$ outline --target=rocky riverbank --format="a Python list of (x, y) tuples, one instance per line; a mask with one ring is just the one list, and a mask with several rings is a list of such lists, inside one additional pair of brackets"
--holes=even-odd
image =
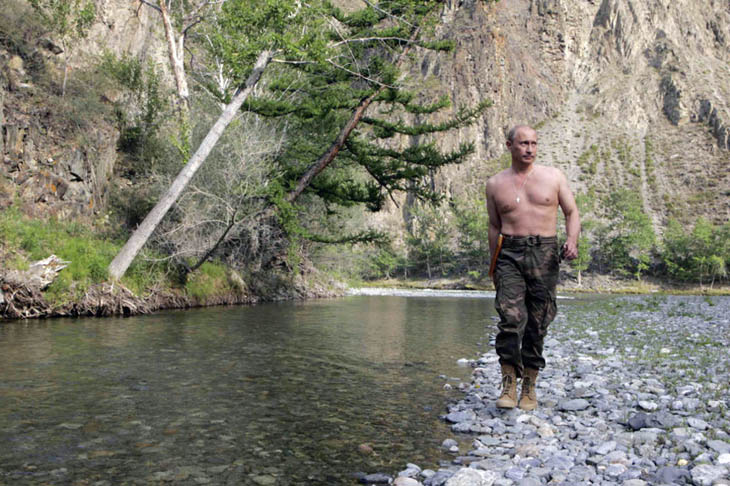
[(493, 349), (471, 363), (474, 367), (471, 384), (463, 384), (464, 398), (449, 406), (444, 418), (458, 437), (468, 436), (471, 447), (462, 451), (454, 438), (445, 438), (443, 448), (454, 457), (435, 471), (410, 464), (393, 478), (383, 474), (360, 477), (362, 482), (391, 482), (399, 486), (490, 486), (587, 485), (621, 485), (628, 486), (690, 484), (703, 486), (730, 485), (730, 297), (660, 296), (654, 295), (579, 301), (559, 312), (545, 344), (547, 364), (538, 381), (539, 408), (532, 412), (496, 409), (494, 403), (500, 392), (499, 366)]
[(191, 295), (179, 288), (155, 286), (138, 295), (119, 283), (107, 282), (93, 285), (84, 291), (59, 303), (50, 302), (44, 291), (55, 276), (43, 279), (32, 271), (0, 271), (0, 319), (18, 319), (64, 317), (99, 317), (140, 315), (162, 310), (224, 305), (244, 305), (262, 302), (338, 297), (345, 293), (345, 285), (311, 268), (306, 274), (298, 274), (291, 277), (274, 272), (262, 273), (245, 282), (239, 278), (237, 291), (218, 292), (202, 298)]
[[(575, 274), (568, 271), (561, 271), (558, 287), (558, 292), (615, 294), (644, 294), (663, 293), (681, 295), (730, 295), (730, 285), (726, 282), (716, 283), (712, 286), (689, 283), (665, 281), (654, 278), (643, 278), (639, 280), (632, 278), (624, 278), (608, 274), (590, 273), (583, 275), (580, 284)], [(485, 280), (476, 282), (469, 278), (400, 279), (393, 278), (368, 282), (365, 287), (371, 287), (397, 289), (463, 290), (493, 291), (494, 287), (490, 282)]]

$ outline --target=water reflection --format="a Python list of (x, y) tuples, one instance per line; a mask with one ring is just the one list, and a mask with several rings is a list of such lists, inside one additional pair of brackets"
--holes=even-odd
[[(398, 471), (410, 460), (434, 469), (443, 456), (437, 447), (450, 431), (438, 419), (449, 396), (439, 375), (467, 377), (470, 370), (457, 367), (456, 359), (476, 356), (492, 311), (492, 300), (358, 296), (337, 300), (172, 312), (129, 319), (67, 320), (0, 324), (0, 484), (74, 483), (88, 481), (193, 484), (347, 484), (353, 471)], [(361, 444), (368, 444), (374, 453), (363, 454)]]

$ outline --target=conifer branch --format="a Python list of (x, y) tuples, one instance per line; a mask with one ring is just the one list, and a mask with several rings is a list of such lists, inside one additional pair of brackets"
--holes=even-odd
[(383, 83), (380, 81), (351, 70), (344, 66), (340, 65), (336, 63), (331, 59), (327, 59), (327, 62), (337, 69), (340, 69), (359, 78), (369, 82), (381, 88), (388, 88), (395, 89), (395, 86)]
[(404, 43), (408, 43), (413, 42), (409, 39), (398, 37), (364, 37), (366, 38), (345, 39), (339, 42), (334, 43), (333, 46), (336, 47), (345, 44), (354, 43), (358, 43), (374, 41), (390, 41), (395, 40)]
[[(363, 117), (365, 112), (373, 101), (386, 87), (382, 86), (376, 91), (362, 99), (358, 106), (356, 107), (348, 121), (342, 129), (335, 140), (320, 158), (313, 164), (309, 168), (299, 180), (295, 188), (285, 198), (287, 202), (292, 202), (301, 195), (315, 177), (325, 169), (336, 157), (352, 132)], [(410, 50), (410, 44), (403, 49), (396, 63), (396, 67), (400, 67), (406, 58)], [(420, 32), (420, 28), (415, 28), (410, 39), (415, 40)]]
[(409, 26), (412, 29), (416, 29), (416, 26), (402, 18), (394, 15), (382, 9), (373, 3), (368, 0), (363, 0), (368, 6), (379, 12), (385, 16), (393, 19), (399, 23), (402, 23)]

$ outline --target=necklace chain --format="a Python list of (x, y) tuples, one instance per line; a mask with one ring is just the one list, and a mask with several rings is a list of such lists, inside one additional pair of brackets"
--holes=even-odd
[[(527, 175), (520, 186), (519, 192), (520, 191), (522, 191), (528, 179), (534, 170), (534, 166), (528, 173)], [(516, 203), (520, 203), (520, 198), (519, 193), (515, 185), (514, 178), (512, 181), (513, 189), (515, 193), (516, 199)], [(513, 168), (513, 172), (517, 175), (517, 173)]]

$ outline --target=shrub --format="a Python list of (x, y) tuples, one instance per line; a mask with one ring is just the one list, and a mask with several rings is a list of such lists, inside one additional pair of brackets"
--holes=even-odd
[(691, 230), (674, 219), (670, 220), (664, 235), (662, 254), (662, 260), (669, 276), (685, 281), (697, 281), (701, 284), (709, 279), (711, 286), (716, 279), (722, 279), (727, 277), (727, 268), (730, 261), (730, 244), (727, 240), (730, 232), (730, 224), (719, 226), (713, 225), (704, 218), (699, 218)]
[(212, 296), (221, 294), (232, 290), (227, 277), (226, 268), (222, 265), (209, 262), (205, 262), (198, 270), (189, 275), (185, 287), (188, 294), (202, 301), (204, 301)]

